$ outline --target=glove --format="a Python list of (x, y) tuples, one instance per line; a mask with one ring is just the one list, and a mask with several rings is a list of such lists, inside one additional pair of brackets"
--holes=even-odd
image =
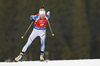
[(49, 12), (48, 10), (47, 15), (50, 15), (50, 11)]
[(33, 15), (31, 15), (30, 19), (33, 21)]

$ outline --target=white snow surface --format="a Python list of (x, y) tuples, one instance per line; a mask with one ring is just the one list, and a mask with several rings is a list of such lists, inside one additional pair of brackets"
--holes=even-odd
[(37, 61), (30, 61), (16, 62), (0, 62), (0, 66), (100, 66), (100, 59), (86, 59), (82, 60), (55, 60), (49, 61), (51, 60), (43, 62)]

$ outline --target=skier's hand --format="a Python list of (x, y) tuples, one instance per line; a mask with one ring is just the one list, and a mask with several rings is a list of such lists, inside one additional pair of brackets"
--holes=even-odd
[(34, 21), (33, 20), (33, 17), (35, 16), (31, 15), (30, 20)]
[(48, 10), (47, 15), (50, 15), (50, 11), (49, 12)]

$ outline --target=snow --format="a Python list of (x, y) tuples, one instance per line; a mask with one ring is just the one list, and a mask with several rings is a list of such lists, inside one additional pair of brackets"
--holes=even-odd
[(43, 62), (37, 61), (30, 61), (16, 62), (0, 62), (0, 66), (100, 66), (100, 59), (85, 59), (83, 60), (59, 60), (47, 61)]

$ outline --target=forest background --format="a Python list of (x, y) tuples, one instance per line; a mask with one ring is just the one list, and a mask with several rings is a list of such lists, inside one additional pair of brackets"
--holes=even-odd
[[(45, 4), (45, 7), (46, 11), (50, 11), (51, 13), (50, 19), (49, 20), (53, 31), (55, 35), (56, 36), (52, 37), (48, 26), (47, 24), (46, 49), (46, 53), (48, 54), (47, 56), (49, 60), (61, 60), (66, 59), (64, 60), (77, 59), (99, 59), (100, 57), (100, 0), (0, 0), (0, 61), (4, 61), (8, 59), (12, 60), (18, 55), (20, 51), (27, 41), (28, 38), (33, 28), (33, 25), (31, 28), (24, 38), (25, 39), (21, 39), (21, 37), (24, 33), (30, 24), (31, 23), (30, 16), (33, 14), (37, 14), (42, 5)], [(23, 59), (28, 61), (29, 60), (39, 60), (40, 50), (40, 39), (38, 36), (33, 42), (26, 52)]]

